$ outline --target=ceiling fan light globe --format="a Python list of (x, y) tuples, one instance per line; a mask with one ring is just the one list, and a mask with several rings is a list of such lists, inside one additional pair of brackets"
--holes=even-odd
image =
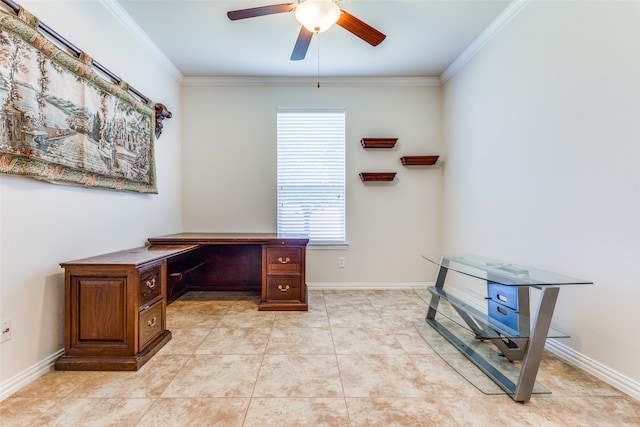
[(324, 32), (337, 22), (341, 12), (339, 7), (331, 0), (305, 0), (296, 7), (295, 14), (296, 20), (308, 30), (315, 33)]

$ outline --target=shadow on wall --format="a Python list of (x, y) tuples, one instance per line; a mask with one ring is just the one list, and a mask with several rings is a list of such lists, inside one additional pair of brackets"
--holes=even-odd
[(54, 343), (57, 348), (64, 349), (65, 304), (64, 272), (45, 276), (44, 283), (44, 292), (40, 314), (41, 324), (39, 329), (41, 337), (37, 340), (41, 347), (38, 349), (47, 352), (53, 345), (46, 343)]

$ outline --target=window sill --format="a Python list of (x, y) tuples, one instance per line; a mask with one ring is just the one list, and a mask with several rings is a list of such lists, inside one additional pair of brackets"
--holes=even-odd
[(348, 244), (347, 242), (341, 243), (336, 242), (332, 242), (330, 243), (310, 243), (307, 245), (307, 249), (312, 250), (344, 250), (348, 248)]

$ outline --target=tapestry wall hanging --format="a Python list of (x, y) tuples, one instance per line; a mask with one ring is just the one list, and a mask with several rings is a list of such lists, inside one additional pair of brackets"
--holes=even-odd
[(156, 121), (153, 102), (143, 103), (129, 93), (126, 83), (114, 84), (94, 72), (91, 58), (84, 54), (78, 59), (63, 50), (39, 32), (37, 18), (22, 9), (17, 16), (0, 11), (0, 173), (25, 176), (54, 183), (145, 193), (157, 193), (154, 156), (154, 136)]

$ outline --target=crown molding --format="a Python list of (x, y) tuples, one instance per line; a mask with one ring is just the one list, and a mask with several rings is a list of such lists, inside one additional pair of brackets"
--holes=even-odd
[(178, 69), (166, 56), (124, 9), (116, 0), (99, 0), (102, 5), (137, 39), (143, 46), (160, 64), (177, 82), (182, 83), (184, 77)]
[(442, 74), (440, 77), (441, 84), (443, 85), (457, 73), (461, 69), (492, 39), (533, 0), (513, 0), (505, 9), (451, 64)]
[[(279, 87), (317, 87), (318, 79), (314, 77), (185, 77), (182, 82), (184, 86), (256, 86)], [(386, 86), (440, 86), (441, 84), (439, 77), (338, 77), (320, 77), (320, 83), (321, 87), (366, 87), (373, 86), (377, 87)]]
[[(442, 86), (461, 69), (494, 37), (533, 0), (514, 0), (507, 7), (449, 66), (439, 77), (325, 77), (320, 79), (321, 86), (337, 87), (398, 86)], [(176, 81), (186, 86), (255, 86), (294, 87), (317, 86), (318, 78), (292, 77), (185, 77), (122, 7), (116, 0), (99, 0), (102, 5), (129, 31)]]

